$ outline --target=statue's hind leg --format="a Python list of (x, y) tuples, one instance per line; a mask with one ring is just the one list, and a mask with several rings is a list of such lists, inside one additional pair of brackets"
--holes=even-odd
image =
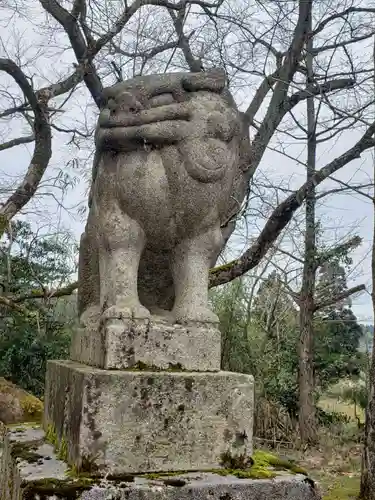
[(81, 235), (80, 244), (78, 275), (78, 280), (79, 284), (77, 298), (78, 316), (81, 324), (86, 326), (90, 322), (97, 322), (101, 312), (100, 303), (100, 289), (98, 251), (95, 234), (95, 230), (92, 224), (92, 218), (90, 213), (86, 225), (85, 232)]

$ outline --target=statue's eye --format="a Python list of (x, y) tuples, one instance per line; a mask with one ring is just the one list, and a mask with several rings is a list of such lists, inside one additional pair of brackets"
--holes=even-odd
[(238, 128), (237, 120), (235, 118), (232, 114), (225, 113), (213, 112), (207, 118), (207, 124), (208, 134), (213, 137), (217, 138), (225, 142), (229, 142), (235, 134)]
[(113, 112), (116, 108), (116, 103), (115, 99), (111, 98), (109, 98), (107, 102), (106, 107)]

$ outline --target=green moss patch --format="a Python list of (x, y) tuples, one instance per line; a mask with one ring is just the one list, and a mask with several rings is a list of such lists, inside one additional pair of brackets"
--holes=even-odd
[(220, 475), (233, 475), (239, 478), (258, 479), (272, 478), (277, 476), (279, 471), (283, 471), (292, 474), (300, 474), (307, 475), (307, 471), (292, 461), (284, 459), (265, 451), (257, 450), (252, 456), (250, 465), (246, 467), (246, 460), (242, 457), (233, 458), (232, 463), (236, 466), (232, 467), (227, 467), (228, 461), (227, 457), (223, 464), (226, 468), (219, 470), (215, 470), (214, 472)]
[(58, 480), (48, 478), (50, 479), (43, 479), (25, 483), (20, 487), (23, 487), (23, 496), (24, 500), (34, 500), (38, 494), (40, 498), (48, 498), (54, 496), (58, 498), (69, 500), (74, 500), (78, 499), (83, 491), (91, 488), (93, 481), (89, 479), (69, 480)]
[(12, 443), (11, 448), (11, 457), (15, 460), (19, 459), (25, 461), (29, 463), (34, 463), (43, 458), (44, 457), (36, 452), (38, 447), (35, 443), (29, 444), (31, 443)]
[[(223, 464), (223, 468), (219, 469), (215, 469), (204, 471), (224, 476), (232, 475), (238, 478), (249, 479), (267, 479), (276, 477), (281, 471), (293, 474), (302, 474), (307, 476), (307, 471), (292, 461), (280, 458), (268, 452), (258, 450), (250, 457), (241, 456), (237, 457), (230, 457), (227, 453), (222, 456)], [(167, 478), (175, 476), (181, 476), (189, 471), (174, 471), (172, 472), (165, 472), (145, 474), (141, 476), (151, 480), (159, 480), (163, 481)], [(192, 471), (195, 472), (204, 472), (202, 471)]]

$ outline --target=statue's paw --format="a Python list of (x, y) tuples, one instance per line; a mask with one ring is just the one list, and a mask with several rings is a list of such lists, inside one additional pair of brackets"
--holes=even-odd
[(200, 307), (194, 307), (185, 308), (182, 307), (173, 309), (173, 313), (176, 323), (189, 323), (193, 322), (218, 324), (219, 320), (218, 316), (208, 308)]
[(138, 303), (131, 303), (128, 301), (124, 302), (120, 301), (115, 305), (111, 306), (104, 311), (102, 315), (102, 321), (114, 320), (131, 319), (137, 319), (144, 320), (150, 318), (150, 313), (148, 309)]

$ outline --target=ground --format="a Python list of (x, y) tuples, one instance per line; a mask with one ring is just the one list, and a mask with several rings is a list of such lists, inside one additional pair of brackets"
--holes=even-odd
[(320, 483), (324, 493), (323, 500), (357, 500), (360, 486), (361, 458), (362, 449), (359, 437), (360, 435), (356, 415), (363, 424), (364, 418), (363, 411), (340, 399), (339, 395), (332, 392), (321, 400), (320, 405), (324, 410), (345, 414), (352, 420), (346, 424), (321, 431), (321, 445), (316, 449), (303, 452), (297, 451), (290, 448), (280, 448), (277, 452), (282, 455), (295, 459), (300, 465), (308, 470), (310, 476)]
[(325, 452), (309, 452), (301, 462), (308, 469), (311, 476), (319, 482), (324, 492), (323, 500), (355, 500), (359, 495), (360, 478), (361, 446), (353, 443), (347, 445), (343, 445), (337, 449), (325, 450)]

